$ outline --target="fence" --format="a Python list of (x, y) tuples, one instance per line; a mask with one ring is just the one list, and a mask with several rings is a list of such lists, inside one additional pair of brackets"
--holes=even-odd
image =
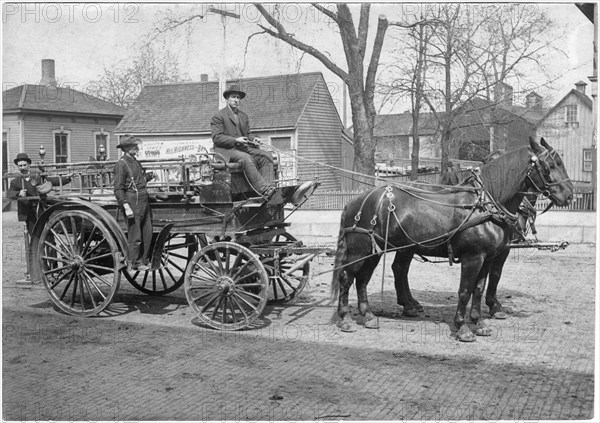
[[(302, 207), (303, 209), (326, 210), (340, 210), (351, 200), (366, 190), (334, 191), (319, 191), (317, 190)], [(558, 207), (554, 206), (552, 210), (561, 211), (591, 211), (595, 210), (595, 205), (594, 201), (595, 197), (593, 192), (585, 191), (578, 191), (576, 188), (573, 200), (569, 206), (563, 207)], [(540, 197), (535, 205), (536, 210), (541, 211), (545, 209), (549, 203), (548, 199)]]

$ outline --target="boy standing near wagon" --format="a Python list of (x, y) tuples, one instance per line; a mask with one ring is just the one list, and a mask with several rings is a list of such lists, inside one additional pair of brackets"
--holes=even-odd
[(226, 162), (235, 162), (240, 163), (249, 183), (256, 192), (266, 197), (271, 196), (276, 188), (271, 184), (274, 171), (272, 153), (260, 149), (258, 145), (263, 141), (251, 133), (248, 115), (239, 109), (239, 103), (247, 95), (236, 85), (231, 85), (228, 90), (224, 91), (223, 95), (227, 102), (227, 106), (216, 113), (211, 120), (211, 131), (214, 144), (214, 152), (223, 156)]
[(116, 163), (114, 173), (114, 193), (119, 206), (123, 209), (127, 221), (128, 233), (127, 231), (129, 252), (128, 265), (130, 270), (149, 271), (148, 258), (152, 237), (152, 228), (149, 198), (146, 187), (147, 181), (153, 177), (147, 174), (136, 158), (141, 140), (135, 137), (126, 135), (117, 148), (121, 148), (124, 153), (120, 160)]

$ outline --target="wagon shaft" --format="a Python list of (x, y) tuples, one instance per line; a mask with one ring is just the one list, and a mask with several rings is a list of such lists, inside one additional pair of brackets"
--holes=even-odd
[(510, 246), (511, 249), (537, 248), (539, 250), (549, 250), (553, 252), (564, 249), (569, 246), (569, 242), (565, 241), (555, 242), (530, 242), (526, 241), (526, 242), (511, 243)]

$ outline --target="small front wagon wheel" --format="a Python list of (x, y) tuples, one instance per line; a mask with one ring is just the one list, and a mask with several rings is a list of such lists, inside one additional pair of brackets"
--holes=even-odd
[(32, 261), (48, 292), (51, 300), (59, 309), (71, 315), (88, 316), (96, 315), (108, 307), (116, 293), (120, 282), (121, 255), (116, 241), (105, 223), (88, 211), (75, 210), (57, 212), (51, 216), (41, 233), (38, 245), (33, 251)]
[(250, 325), (261, 315), (267, 300), (268, 275), (258, 256), (247, 248), (233, 242), (220, 242), (206, 246), (194, 255), (186, 269), (184, 285), (185, 292), (188, 302), (202, 323), (216, 329), (225, 330), (239, 330)]

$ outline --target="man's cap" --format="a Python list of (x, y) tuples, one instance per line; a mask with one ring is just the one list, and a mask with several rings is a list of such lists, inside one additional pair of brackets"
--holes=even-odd
[(448, 161), (448, 166), (453, 166), (454, 165), (452, 161)]
[(133, 146), (137, 145), (142, 142), (141, 141), (140, 139), (134, 136), (129, 135), (125, 135), (121, 140), (120, 144), (116, 146), (117, 148), (126, 149)]
[(29, 165), (30, 164), (33, 162), (31, 160), (26, 153), (19, 153), (14, 160), (14, 163), (17, 164), (21, 161), (27, 161)]
[(241, 90), (239, 86), (235, 84), (233, 84), (225, 91), (223, 92), (223, 96), (226, 100), (231, 94), (236, 93), (240, 95), (240, 99), (242, 99), (246, 96), (245, 92)]

